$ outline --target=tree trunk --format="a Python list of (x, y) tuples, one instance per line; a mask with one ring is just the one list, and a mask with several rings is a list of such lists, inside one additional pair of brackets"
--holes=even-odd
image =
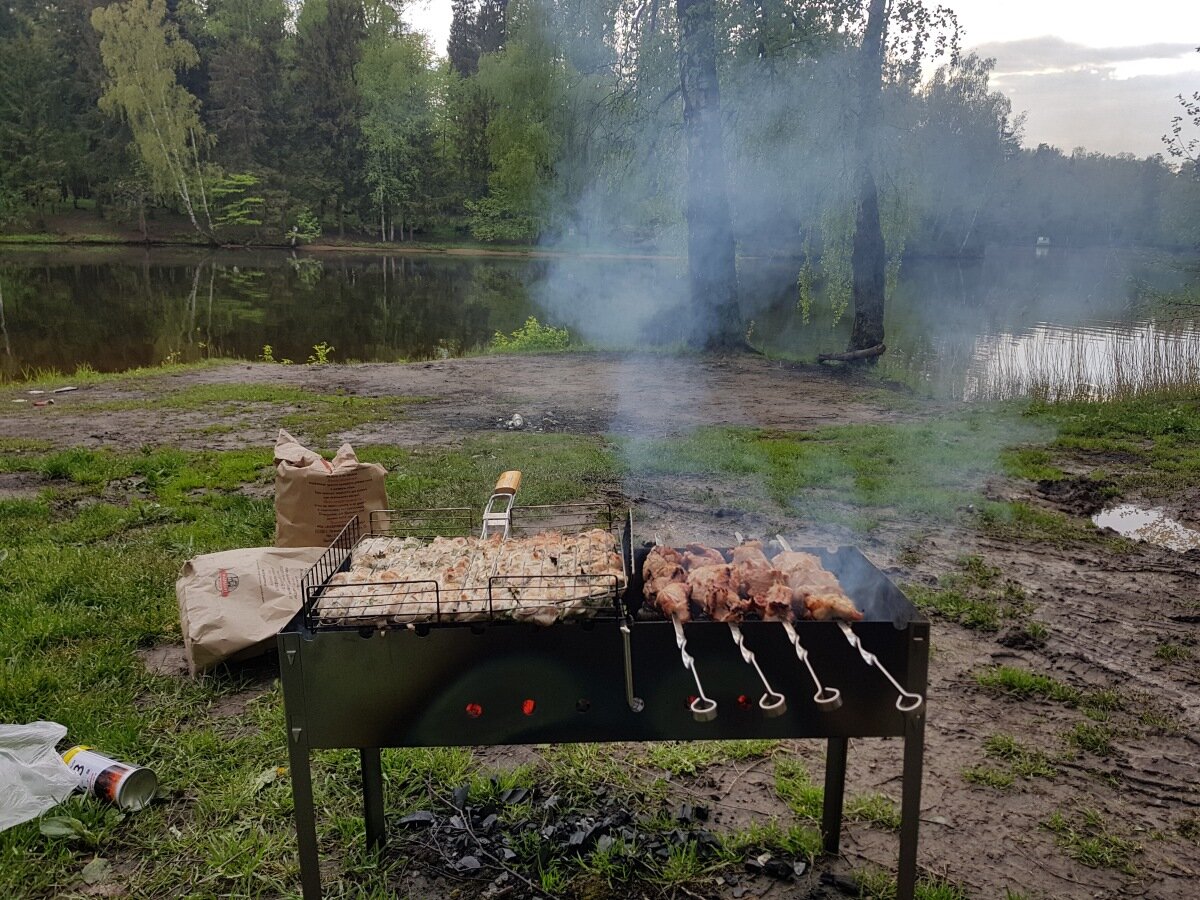
[(677, 16), (680, 26), (680, 60), (681, 88), (684, 104), (684, 128), (687, 151), (687, 184), (688, 264), (690, 295), (694, 312), (689, 340), (692, 345), (716, 352), (740, 348), (744, 342), (739, 305), (734, 242), (726, 182), (714, 29), (713, 0), (677, 0)]
[(854, 321), (848, 351), (856, 351), (874, 347), (883, 343), (884, 333), (886, 250), (880, 221), (877, 184), (873, 173), (879, 129), (884, 37), (886, 30), (886, 0), (871, 0), (866, 30), (860, 52), (859, 89), (859, 112), (856, 147), (858, 157), (857, 178), (859, 188), (858, 205), (852, 251), (852, 296), (854, 308)]

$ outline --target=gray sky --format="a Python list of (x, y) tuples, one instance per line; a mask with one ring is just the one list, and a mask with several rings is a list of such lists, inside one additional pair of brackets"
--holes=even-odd
[[(1131, 4), (1096, 0), (940, 0), (957, 11), (964, 33), (964, 46), (997, 59), (993, 85), (1012, 98), (1015, 111), (1026, 111), (1025, 143), (1031, 147), (1045, 141), (1068, 151), (1077, 146), (1108, 153), (1128, 152), (1143, 156), (1162, 151), (1161, 137), (1179, 110), (1176, 95), (1200, 90), (1200, 0), (1140, 0)], [(451, 14), (451, 0), (413, 0), (406, 17), (413, 25), (429, 33), (436, 50), (444, 55)]]

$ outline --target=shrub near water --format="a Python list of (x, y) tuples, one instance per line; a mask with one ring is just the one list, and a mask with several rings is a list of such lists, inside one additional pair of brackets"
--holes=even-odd
[(543, 325), (531, 315), (522, 326), (507, 337), (499, 331), (495, 333), (488, 348), (494, 352), (508, 353), (550, 351), (561, 351), (567, 349), (570, 342), (570, 336), (567, 329), (557, 329), (548, 325)]

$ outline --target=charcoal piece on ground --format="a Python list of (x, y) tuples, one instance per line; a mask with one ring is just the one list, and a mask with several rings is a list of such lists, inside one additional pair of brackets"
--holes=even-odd
[(596, 851), (602, 853), (607, 851), (614, 845), (615, 841), (609, 834), (602, 834), (599, 838), (596, 844)]
[(457, 809), (462, 809), (465, 805), (469, 795), (469, 786), (464, 785), (454, 789), (452, 796), (452, 803)]
[(498, 816), (494, 814), (488, 814), (479, 824), (479, 829), (485, 833), (489, 832), (494, 827), (498, 820)]
[(690, 823), (693, 819), (694, 813), (694, 809), (692, 805), (685, 802), (678, 807), (675, 813), (675, 820), (682, 823)]
[(472, 855), (461, 857), (456, 864), (456, 868), (463, 872), (475, 871), (481, 869), (481, 863), (478, 858)]
[(529, 797), (531, 792), (525, 788), (511, 788), (503, 792), (499, 795), (499, 799), (502, 803), (509, 804), (517, 804), (523, 802)]
[(437, 818), (432, 812), (421, 810), (401, 817), (398, 821), (398, 825), (402, 827), (428, 827), (436, 824)]
[(777, 859), (772, 859), (766, 863), (764, 870), (768, 876), (781, 880), (790, 881), (794, 875), (792, 864), (785, 860)]

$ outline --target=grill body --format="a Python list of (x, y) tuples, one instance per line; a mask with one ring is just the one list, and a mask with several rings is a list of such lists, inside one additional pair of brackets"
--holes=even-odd
[[(842, 707), (824, 712), (813, 702), (814, 685), (779, 623), (745, 621), (740, 628), (774, 690), (787, 696), (787, 712), (766, 718), (757, 703), (764, 686), (740, 654), (726, 625), (701, 620), (684, 625), (689, 650), (720, 713), (714, 721), (696, 721), (688, 707), (696, 686), (682, 664), (670, 622), (638, 619), (642, 585), (639, 575), (646, 548), (634, 551), (627, 531), (624, 543), (633, 576), (623, 602), (628, 615), (539, 626), (518, 623), (440, 624), (417, 628), (323, 628), (314, 626), (309, 602), (278, 637), (304, 898), (317, 900), (321, 893), (310, 770), (311, 750), (358, 747), (361, 754), (367, 841), (378, 844), (385, 837), (379, 748), (457, 745), (772, 738), (824, 738), (828, 740), (823, 827), (826, 851), (837, 852), (848, 737), (899, 737), (905, 740), (898, 897), (913, 896), (925, 706), (905, 714), (897, 710), (895, 689), (876, 668), (868, 667), (833, 622), (796, 622), (796, 630), (823, 682), (842, 691)], [(818, 552), (865, 615), (853, 631), (903, 687), (924, 695), (927, 681), (928, 624), (896, 587), (853, 547)], [(632, 673), (632, 692), (643, 702), (631, 705), (627, 675)], [(628, 627), (628, 656), (622, 626)]]

